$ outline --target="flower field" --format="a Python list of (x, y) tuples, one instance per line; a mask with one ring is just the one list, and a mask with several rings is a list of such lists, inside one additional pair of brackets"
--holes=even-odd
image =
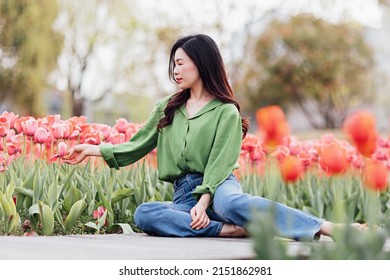
[[(72, 145), (79, 143), (99, 144), (105, 142), (116, 144), (129, 141), (142, 125), (131, 123), (124, 119), (119, 119), (114, 126), (87, 122), (86, 117), (73, 117), (64, 121), (59, 115), (51, 115), (43, 118), (21, 117), (9, 112), (3, 112), (0, 119), (0, 234), (45, 235), (124, 232), (129, 233), (137, 229), (133, 223), (133, 214), (136, 207), (145, 201), (172, 201), (173, 190), (172, 185), (158, 180), (156, 168), (156, 152), (152, 151), (144, 160), (120, 170), (109, 169), (101, 158), (91, 158), (76, 166), (64, 164), (61, 159)], [(387, 226), (389, 214), (390, 135), (381, 135), (376, 129), (375, 119), (369, 111), (358, 111), (347, 117), (342, 128), (345, 138), (340, 139), (331, 134), (323, 135), (317, 139), (299, 140), (290, 133), (289, 125), (280, 107), (270, 106), (257, 111), (256, 118), (258, 129), (257, 134), (250, 134), (244, 139), (239, 160), (240, 168), (234, 172), (241, 181), (245, 191), (254, 195), (260, 195), (335, 222), (365, 222)]]

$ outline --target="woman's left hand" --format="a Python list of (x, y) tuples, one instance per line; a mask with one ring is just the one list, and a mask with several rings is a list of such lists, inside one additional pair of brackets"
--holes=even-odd
[(190, 213), (192, 220), (192, 221), (190, 225), (193, 228), (198, 230), (204, 228), (208, 226), (210, 222), (210, 220), (206, 212), (206, 210), (202, 205), (198, 204), (197, 204), (191, 209)]

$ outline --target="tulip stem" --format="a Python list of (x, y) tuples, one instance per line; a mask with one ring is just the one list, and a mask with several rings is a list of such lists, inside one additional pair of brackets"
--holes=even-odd
[(6, 137), (2, 137), (3, 139), (3, 146), (4, 154), (7, 154), (7, 141)]
[(34, 146), (33, 139), (34, 138), (30, 137), (30, 162), (32, 166), (34, 162), (33, 158), (34, 150)]

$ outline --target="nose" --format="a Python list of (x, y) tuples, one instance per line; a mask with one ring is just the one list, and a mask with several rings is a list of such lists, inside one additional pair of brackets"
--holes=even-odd
[(173, 70), (173, 72), (175, 76), (178, 75), (178, 71), (179, 73), (178, 68), (176, 65)]

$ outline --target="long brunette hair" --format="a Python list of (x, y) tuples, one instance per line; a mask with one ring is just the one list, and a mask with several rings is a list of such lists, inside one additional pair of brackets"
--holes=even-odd
[[(234, 93), (229, 83), (223, 60), (217, 45), (213, 39), (206, 35), (202, 34), (197, 34), (184, 37), (176, 41), (171, 50), (169, 61), (169, 77), (171, 81), (175, 82), (174, 70), (175, 66), (174, 56), (177, 49), (181, 47), (194, 63), (198, 70), (200, 77), (207, 92), (219, 99), (224, 103), (231, 103), (235, 105), (240, 113), (240, 106), (234, 97)], [(157, 126), (159, 130), (171, 124), (176, 110), (190, 98), (190, 89), (186, 89), (173, 95), (169, 101), (164, 111), (165, 116), (161, 118)], [(243, 139), (246, 135), (249, 127), (249, 120), (242, 118), (242, 127)]]

